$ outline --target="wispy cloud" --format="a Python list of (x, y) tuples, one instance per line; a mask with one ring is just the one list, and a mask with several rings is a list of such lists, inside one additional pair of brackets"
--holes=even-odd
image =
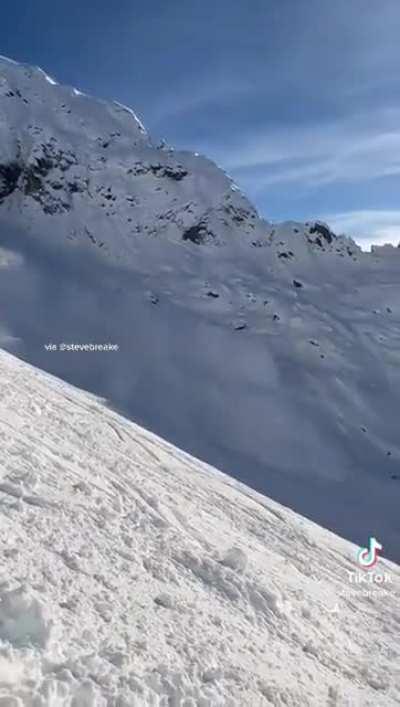
[(400, 171), (400, 109), (387, 109), (380, 112), (357, 115), (335, 123), (292, 127), (278, 130), (272, 128), (241, 142), (237, 141), (226, 147), (212, 150), (217, 154), (220, 163), (224, 164), (230, 172), (252, 187), (260, 191), (271, 184), (300, 182), (304, 186), (315, 186), (337, 182), (353, 182), (398, 175)]
[(336, 232), (344, 233), (353, 237), (361, 246), (365, 250), (369, 249), (372, 245), (381, 245), (389, 243), (397, 246), (400, 242), (400, 210), (361, 210), (341, 213), (324, 215), (323, 219), (331, 225)]
[(255, 91), (250, 81), (216, 75), (212, 76), (204, 76), (202, 77), (197, 76), (195, 82), (191, 79), (185, 82), (178, 82), (168, 88), (168, 92), (162, 94), (154, 103), (151, 109), (153, 126), (162, 125), (165, 120), (172, 118), (182, 118), (198, 110), (206, 111), (211, 105), (223, 105), (233, 99), (239, 99)]

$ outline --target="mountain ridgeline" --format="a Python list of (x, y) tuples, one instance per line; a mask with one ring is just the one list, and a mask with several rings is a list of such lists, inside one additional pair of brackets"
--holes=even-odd
[[(1, 296), (0, 345), (27, 361), (105, 398), (109, 405), (199, 457), (327, 527), (364, 546), (372, 534), (380, 540), (387, 556), (399, 560), (400, 443), (397, 425), (400, 402), (400, 249), (390, 248), (363, 253), (356, 243), (319, 222), (273, 224), (266, 222), (226, 174), (203, 156), (154, 143), (133, 111), (119, 104), (97, 100), (58, 84), (39, 69), (0, 59), (0, 290)], [(114, 344), (108, 351), (60, 350), (60, 344)]]

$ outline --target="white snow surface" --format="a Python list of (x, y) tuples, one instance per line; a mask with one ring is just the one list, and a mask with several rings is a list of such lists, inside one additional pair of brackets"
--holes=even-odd
[[(49, 80), (43, 70), (0, 59), (0, 338), (0, 345), (36, 366), (108, 400), (113, 407), (145, 427), (302, 514), (361, 545), (372, 535), (378, 538), (391, 560), (400, 561), (400, 421), (400, 248), (379, 249), (363, 254), (355, 243), (320, 224), (267, 224), (223, 171), (206, 158), (154, 144), (133, 111), (115, 103), (97, 100)], [(111, 343), (119, 345), (118, 353), (50, 352), (44, 346), (63, 343)]]
[(0, 703), (4, 707), (227, 707), (396, 707), (400, 702), (399, 590), (400, 568), (381, 558), (378, 571), (392, 577), (387, 594), (375, 585), (376, 595), (349, 583), (349, 572), (357, 571), (355, 546), (201, 462), (108, 409), (100, 400), (36, 369), (1, 351), (0, 433), (2, 452), (0, 483)]

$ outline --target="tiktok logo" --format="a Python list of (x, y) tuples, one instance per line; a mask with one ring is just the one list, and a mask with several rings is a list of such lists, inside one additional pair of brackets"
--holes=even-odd
[(360, 565), (365, 569), (369, 569), (373, 568), (376, 564), (378, 560), (378, 552), (382, 550), (383, 546), (372, 536), (369, 540), (369, 546), (366, 548), (360, 548), (357, 554), (357, 560)]

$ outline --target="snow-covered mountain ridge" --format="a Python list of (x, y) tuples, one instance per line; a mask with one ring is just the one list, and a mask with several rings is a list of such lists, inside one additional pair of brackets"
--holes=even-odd
[[(134, 113), (126, 107), (93, 99), (76, 90), (60, 86), (40, 69), (0, 59), (1, 82), (0, 97), (2, 109), (0, 167), (0, 201), (5, 209), (15, 210), (24, 225), (29, 225), (33, 212), (37, 226), (48, 225), (47, 215), (53, 216), (52, 227), (57, 229), (57, 236), (84, 243), (88, 241), (116, 260), (132, 255), (132, 244), (139, 234), (205, 243), (231, 243), (236, 234), (255, 248), (268, 244), (274, 235), (270, 225), (260, 220), (254, 208), (222, 171), (206, 158), (186, 152), (177, 152), (165, 146), (155, 146)], [(311, 227), (307, 231), (306, 241), (313, 247), (351, 255), (359, 250), (352, 242), (333, 236), (328, 229)], [(74, 228), (72, 219), (61, 218), (72, 211), (77, 211), (80, 219)], [(295, 257), (292, 253), (280, 248), (279, 257)], [(101, 227), (102, 239), (95, 236)]]
[[(363, 254), (353, 241), (335, 234), (323, 224), (270, 224), (259, 218), (255, 210), (225, 174), (206, 158), (154, 145), (135, 114), (120, 105), (96, 100), (57, 84), (40, 70), (0, 59), (0, 289), (1, 301), (0, 342), (24, 359), (104, 398), (125, 414), (179, 446), (361, 545), (373, 534), (383, 543), (386, 555), (399, 560), (400, 451), (398, 417), (400, 406), (400, 333), (399, 248)], [(46, 345), (64, 343), (111, 343), (119, 346), (118, 353), (55, 352)]]
[(103, 406), (101, 401), (33, 368), (4, 352), (0, 352), (0, 435), (3, 453), (0, 480), (0, 704), (10, 707), (270, 707), (395, 707), (400, 701), (399, 607), (400, 567), (380, 558), (376, 573), (390, 576), (390, 585), (353, 584), (349, 576), (357, 574), (356, 547), (193, 458)]
[[(208, 160), (185, 153), (175, 153), (171, 150), (154, 146), (141, 124), (130, 110), (117, 104), (110, 104), (89, 98), (75, 90), (58, 86), (40, 70), (4, 62), (0, 63), (2, 76), (1, 94), (3, 115), (1, 141), (2, 145), (1, 174), (3, 182), (0, 198), (7, 201), (6, 208), (16, 207), (23, 222), (33, 209), (37, 220), (51, 214), (60, 234), (74, 241), (88, 242), (104, 250), (108, 257), (118, 259), (131, 255), (131, 243), (138, 234), (152, 235), (165, 233), (195, 240), (221, 239), (222, 220), (226, 220), (225, 233), (237, 223), (247, 221), (248, 230), (256, 230), (250, 222), (256, 218), (255, 211), (241, 195), (232, 193), (230, 181)], [(72, 211), (79, 211), (79, 220), (74, 229), (70, 220), (56, 218)], [(94, 232), (101, 227), (104, 231), (104, 240), (99, 240)], [(218, 238), (211, 230), (218, 221)]]

